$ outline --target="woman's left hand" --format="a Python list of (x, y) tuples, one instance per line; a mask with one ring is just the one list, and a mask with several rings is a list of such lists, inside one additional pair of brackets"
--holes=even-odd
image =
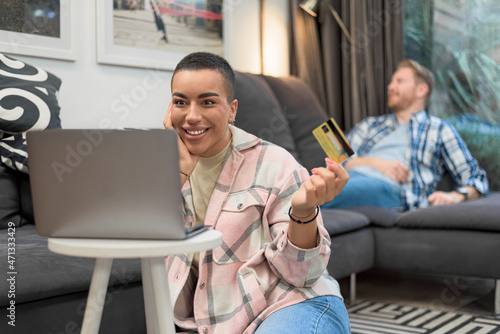
[(308, 179), (304, 181), (299, 189), (291, 200), (293, 214), (298, 217), (301, 217), (309, 215), (313, 212), (316, 206), (319, 206), (333, 200), (341, 191), (347, 182), (349, 178), (347, 171), (339, 164), (326, 157), (327, 167), (320, 167), (312, 169), (312, 174)]
[[(179, 165), (180, 171), (186, 176), (191, 174), (195, 167), (198, 161), (199, 157), (190, 153), (186, 146), (178, 134)], [(164, 127), (167, 129), (174, 129), (172, 122), (171, 116), (172, 106), (172, 102), (170, 102), (167, 113), (163, 121)]]

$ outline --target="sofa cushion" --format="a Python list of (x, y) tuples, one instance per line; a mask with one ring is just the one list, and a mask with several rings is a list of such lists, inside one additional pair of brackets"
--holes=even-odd
[(500, 192), (493, 192), (485, 197), (475, 200), (454, 204), (438, 206), (434, 206), (418, 209), (405, 213), (399, 217), (396, 223), (399, 227), (406, 228), (415, 228), (456, 229), (467, 230), (500, 231)]
[(327, 115), (318, 100), (316, 96), (308, 86), (297, 77), (279, 77), (265, 76), (265, 79), (273, 90), (279, 102), (288, 122), (295, 141), (295, 145), (298, 151), (299, 160), (309, 171), (316, 167), (325, 165), (324, 159), (326, 156), (320, 145), (312, 134), (312, 130), (328, 119)]
[[(16, 303), (20, 303), (47, 298), (80, 291), (88, 291), (94, 267), (95, 259), (65, 256), (48, 251), (47, 238), (37, 234), (35, 225), (28, 224), (15, 229), (15, 267), (13, 271), (17, 272), (16, 279)], [(141, 281), (141, 268), (139, 259), (115, 259), (113, 263), (109, 286), (122, 286), (131, 283)], [(3, 250), (3, 257), (7, 265), (7, 230), (0, 230), (0, 250)], [(6, 284), (2, 284), (0, 290), (0, 307), (9, 303)], [(2, 266), (3, 273), (8, 272), (7, 268)]]
[(238, 101), (238, 112), (236, 116), (236, 126), (263, 139), (278, 145), (284, 148), (296, 158), (298, 157), (292, 134), (278, 101), (270, 87), (261, 76), (249, 73), (244, 73), (235, 71), (235, 97)]
[(368, 218), (362, 214), (346, 210), (338, 209), (321, 209), (324, 225), (326, 229), (331, 236), (350, 232), (361, 229), (365, 227), (369, 226), (370, 222)]
[(33, 210), (31, 198), (31, 193), (29, 183), (29, 176), (26, 174), (10, 168), (0, 162), (0, 229), (4, 229), (13, 226), (20, 226), (29, 223), (33, 223)]
[(19, 214), (20, 209), (19, 192), (15, 175), (13, 175), (15, 171), (10, 169), (2, 163), (0, 161), (0, 229), (4, 229), (8, 227), (9, 222), (13, 222), (15, 226), (19, 226), (21, 223), (21, 217)]
[(404, 213), (395, 211), (385, 208), (374, 206), (360, 206), (348, 208), (348, 210), (360, 213), (366, 216), (373, 225), (383, 227), (392, 227), (396, 225), (397, 219)]

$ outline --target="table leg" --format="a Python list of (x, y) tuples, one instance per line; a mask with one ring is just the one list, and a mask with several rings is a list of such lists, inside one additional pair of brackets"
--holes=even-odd
[(164, 257), (153, 258), (142, 259), (149, 262), (151, 276), (152, 288), (154, 296), (156, 312), (156, 316), (158, 327), (160, 333), (175, 333), (175, 328), (174, 323), (173, 312), (170, 301), (170, 295), (168, 287), (168, 283)]
[(97, 258), (96, 260), (85, 311), (81, 333), (84, 334), (98, 334), (101, 319), (106, 296), (113, 259), (105, 258)]
[(159, 334), (157, 313), (155, 303), (156, 303), (153, 288), (153, 283), (151, 273), (151, 267), (148, 258), (142, 258), (141, 261), (142, 283), (143, 287), (144, 300), (146, 317), (147, 333), (150, 334)]
[(494, 307), (494, 314), (495, 318), (500, 319), (500, 279), (496, 279), (495, 282), (495, 288)]

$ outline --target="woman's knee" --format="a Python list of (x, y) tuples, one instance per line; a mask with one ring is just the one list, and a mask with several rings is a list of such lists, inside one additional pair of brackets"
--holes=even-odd
[(328, 303), (328, 308), (324, 308), (324, 315), (322, 316), (314, 333), (333, 333), (346, 334), (350, 333), (350, 326), (348, 314), (345, 306), (343, 302), (340, 298), (333, 296), (326, 296)]
[(340, 298), (333, 296), (320, 296), (282, 309), (277, 311), (264, 320), (255, 333), (262, 334), (281, 332), (303, 334), (337, 333), (342, 334), (350, 333), (350, 328), (348, 316), (345, 306)]

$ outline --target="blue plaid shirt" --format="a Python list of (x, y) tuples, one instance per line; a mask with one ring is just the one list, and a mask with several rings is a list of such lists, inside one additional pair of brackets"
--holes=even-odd
[[(411, 116), (410, 121), (410, 145), (406, 151), (406, 159), (409, 169), (408, 183), (403, 185), (401, 194), (403, 206), (407, 209), (429, 206), (427, 197), (435, 191), (446, 170), (448, 170), (456, 184), (473, 186), (483, 195), (487, 195), (489, 188), (486, 173), (472, 156), (463, 140), (452, 125), (436, 117), (428, 116), (425, 109)], [(362, 156), (368, 153), (379, 140), (396, 129), (398, 123), (394, 113), (375, 117), (368, 117), (353, 128), (348, 135), (348, 139), (357, 156)]]

